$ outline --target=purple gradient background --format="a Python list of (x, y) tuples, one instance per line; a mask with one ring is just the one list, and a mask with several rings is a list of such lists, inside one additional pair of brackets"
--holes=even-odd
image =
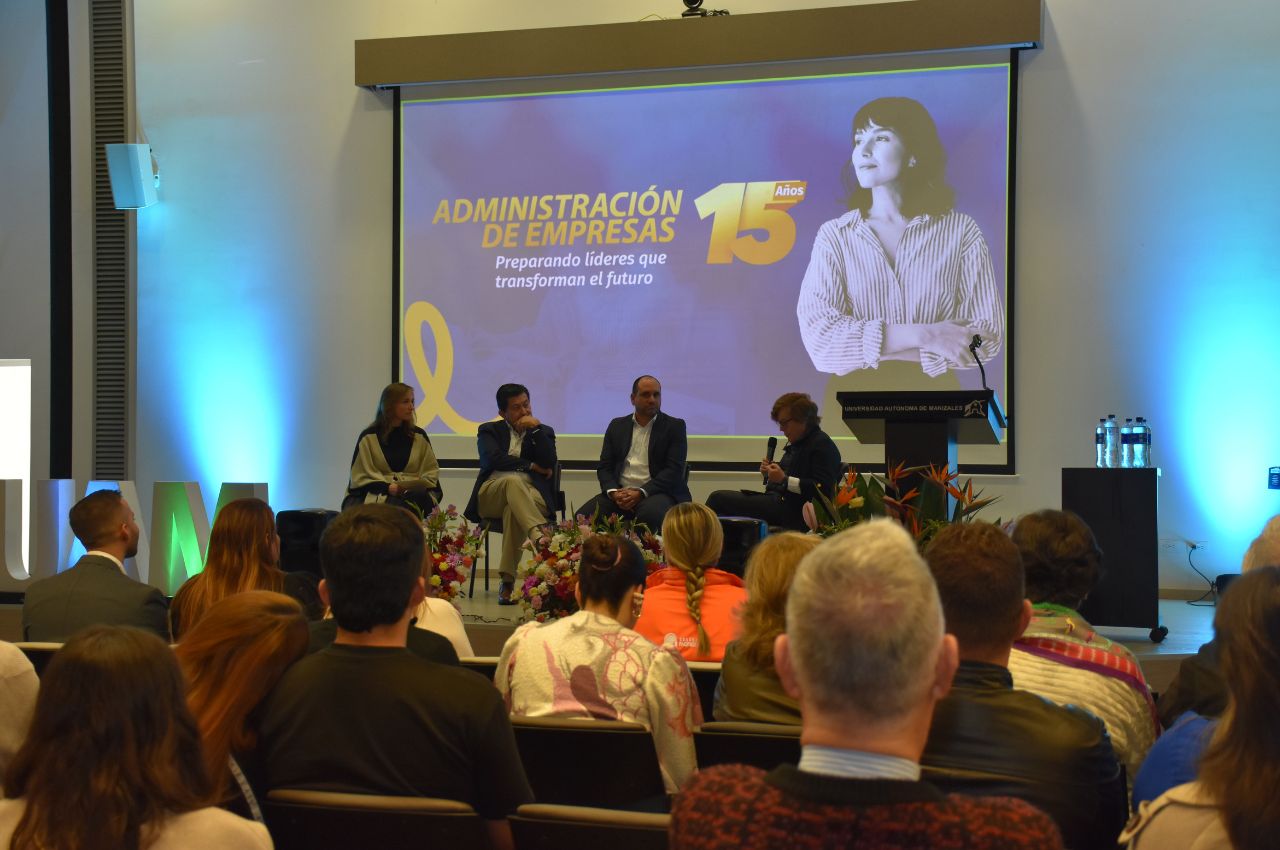
[[(529, 385), (536, 414), (562, 433), (599, 434), (610, 418), (626, 413), (631, 380), (642, 372), (655, 374), (664, 382), (664, 409), (687, 420), (690, 435), (752, 435), (760, 433), (764, 414), (780, 393), (796, 390), (821, 398), (829, 376), (815, 371), (801, 342), (794, 307), (815, 234), (822, 223), (843, 213), (841, 169), (850, 154), (851, 118), (861, 104), (881, 96), (907, 96), (921, 101), (936, 121), (949, 158), (948, 177), (957, 192), (957, 208), (975, 218), (986, 237), (997, 281), (1005, 281), (1009, 78), (1006, 66), (671, 88), (443, 102), (404, 102), (402, 109), (402, 313), (414, 301), (428, 301), (441, 310), (454, 338), (454, 374), (447, 398), (457, 412), (473, 421), (493, 418), (496, 386), (509, 380)], [(562, 246), (545, 249), (481, 248), (481, 224), (431, 224), (440, 199), (646, 190), (685, 189), (674, 241), (664, 244)], [(705, 264), (712, 219), (699, 219), (694, 199), (723, 182), (807, 180), (808, 196), (789, 211), (797, 226), (795, 246), (774, 265)], [(512, 290), (494, 288), (495, 256), (530, 256), (540, 252), (667, 253), (650, 286)], [(1006, 399), (1004, 351), (987, 366), (989, 384)], [(419, 422), (431, 433), (451, 432), (430, 411), (419, 408)], [(401, 378), (419, 386), (402, 344)], [(977, 370), (957, 371), (962, 386), (979, 386)], [(427, 360), (434, 366), (435, 344), (425, 327)], [(596, 272), (582, 267), (540, 271), (549, 274)]]

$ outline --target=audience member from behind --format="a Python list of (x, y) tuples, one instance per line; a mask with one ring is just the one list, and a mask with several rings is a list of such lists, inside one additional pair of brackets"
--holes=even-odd
[(0, 846), (49, 850), (159, 850), (271, 848), (272, 844), (265, 827), (208, 805), (211, 791), (195, 723), (184, 702), (182, 674), (170, 648), (158, 637), (134, 628), (95, 626), (75, 634), (50, 661), (44, 673), (30, 734), (5, 775), (4, 800), (0, 801)]
[(215, 800), (236, 813), (262, 821), (258, 798), (262, 788), (254, 756), (258, 736), (251, 719), (286, 669), (304, 655), (308, 641), (307, 625), (300, 605), (288, 596), (270, 591), (252, 590), (230, 596), (214, 604), (186, 634), (175, 650), (187, 684), (187, 702), (201, 734), (206, 767), (214, 786)]
[(742, 580), (716, 567), (723, 550), (723, 530), (717, 515), (702, 503), (688, 502), (676, 505), (667, 512), (662, 528), (662, 544), (668, 566), (648, 576), (644, 607), (634, 629), (652, 642), (677, 650), (686, 660), (721, 661), (728, 643), (737, 637), (738, 627), (737, 610), (747, 597)]
[(1042, 695), (1062, 705), (1073, 704), (1099, 717), (1106, 724), (1113, 746), (1131, 782), (1158, 732), (1154, 703), (1139, 664), (1127, 647), (1099, 635), (1077, 611), (1100, 578), (1102, 553), (1089, 526), (1075, 513), (1057, 510), (1044, 510), (1019, 518), (1011, 535), (1021, 554), (1026, 578), (1026, 594), (1033, 604), (1033, 618), (1011, 653), (1009, 667), (1016, 687)]
[(674, 804), (670, 837), (672, 850), (741, 850), (833, 848), (892, 850), (899, 848), (1061, 848), (1058, 832), (1050, 818), (1019, 799), (948, 796), (920, 778), (920, 761), (935, 704), (946, 695), (958, 661), (955, 639), (945, 633), (936, 587), (909, 534), (891, 520), (873, 520), (827, 539), (802, 560), (788, 596), (785, 633), (776, 639), (775, 661), (781, 680), (802, 707), (801, 764), (780, 766), (769, 772), (742, 765), (720, 765), (701, 771)]
[[(447, 602), (424, 597), (410, 622), (420, 628), (409, 628), (406, 637), (406, 647), (411, 653), (430, 661), (459, 667), (459, 655), (473, 655), (457, 610)], [(333, 644), (338, 634), (338, 624), (329, 611), (325, 617), (309, 624), (310, 637), (307, 653), (317, 652)], [(424, 547), (422, 571), (424, 586), (429, 588), (432, 571), (430, 552)], [(416, 524), (420, 522), (419, 517), (407, 508), (400, 508)], [(465, 647), (465, 653), (458, 650), (457, 631), (462, 631), (461, 639)], [(446, 606), (450, 611), (441, 610), (440, 605)], [(456, 622), (447, 619), (451, 613)]]
[(348, 488), (342, 504), (343, 509), (360, 504), (386, 502), (401, 506), (412, 504), (423, 514), (428, 513), (442, 498), (439, 480), (439, 464), (426, 432), (415, 425), (414, 389), (407, 384), (396, 382), (386, 386), (381, 394), (373, 422), (360, 433), (352, 458)]
[[(448, 600), (432, 596), (432, 580), (436, 569), (430, 551), (425, 551), (422, 572), (427, 589), (427, 594), (415, 613), (412, 625), (416, 627), (417, 631), (444, 638), (450, 644), (458, 657), (474, 657), (475, 653), (465, 629), (465, 625), (458, 609)], [(415, 632), (411, 631), (410, 635), (412, 639)]]
[[(1227, 689), (1221, 673), (1216, 639), (1199, 647), (1197, 654), (1183, 660), (1174, 679), (1160, 696), (1158, 703), (1160, 720), (1165, 727), (1172, 728), (1179, 717), (1189, 711), (1206, 718), (1218, 718), (1226, 707)], [(1241, 568), (1242, 574), (1262, 566), (1280, 566), (1280, 515), (1269, 521), (1263, 532), (1251, 543), (1243, 557)]]
[(73, 506), (69, 514), (70, 529), (87, 551), (73, 567), (56, 575), (34, 582), (26, 592), (23, 608), (23, 632), (25, 640), (59, 642), (88, 625), (131, 625), (151, 632), (169, 641), (168, 601), (160, 590), (136, 581), (125, 574), (123, 562), (137, 553), (140, 531), (131, 508), (117, 490), (101, 490), (88, 495)]
[(784, 630), (787, 595), (800, 560), (822, 541), (818, 536), (789, 532), (768, 536), (753, 549), (746, 565), (745, 580), (747, 600), (741, 611), (741, 635), (726, 647), (719, 680), (716, 687), (713, 711), (715, 720), (796, 725), (800, 723), (799, 705), (783, 688), (774, 665), (773, 644)]
[(1262, 850), (1275, 847), (1280, 830), (1280, 807), (1276, 803), (1276, 789), (1280, 784), (1280, 736), (1275, 735), (1275, 719), (1280, 713), (1280, 567), (1260, 567), (1234, 581), (1215, 611), (1214, 628), (1221, 650), (1222, 671), (1229, 691), (1228, 707), (1202, 760), (1199, 781), (1173, 788), (1150, 804), (1142, 804), (1139, 819), (1121, 835), (1134, 850), (1194, 848), (1230, 848), (1234, 850)]
[(489, 682), (472, 672), (424, 660), (405, 649), (411, 619), (425, 595), (421, 569), (425, 544), (421, 527), (406, 510), (383, 504), (368, 504), (345, 510), (325, 530), (319, 548), (324, 579), (319, 588), (337, 623), (336, 642), (292, 665), (267, 700), (260, 725), (260, 752), (267, 787), (454, 799), (469, 803), (489, 825), (493, 846), (507, 849), (512, 844), (506, 816), (532, 799), (502, 698)]
[[(1197, 654), (1183, 660), (1175, 678), (1158, 702), (1162, 720), (1169, 725), (1149, 751), (1133, 783), (1133, 800), (1135, 807), (1143, 801), (1153, 800), (1172, 788), (1196, 780), (1202, 755), (1212, 739), (1228, 701), (1228, 688), (1222, 673), (1220, 636), (1215, 635), (1214, 639), (1201, 646)], [(1280, 566), (1280, 534), (1269, 530), (1276, 521), (1273, 517), (1261, 535), (1252, 542), (1244, 556), (1241, 567), (1242, 575), (1266, 566)]]
[(583, 717), (639, 723), (651, 731), (667, 792), (676, 793), (692, 776), (696, 768), (692, 731), (703, 722), (694, 684), (682, 657), (672, 649), (656, 646), (632, 629), (642, 605), (646, 569), (642, 554), (632, 541), (605, 534), (590, 535), (583, 543), (576, 593), (581, 609), (573, 615), (544, 624), (529, 623), (518, 628), (504, 646), (495, 674), (495, 682), (513, 716)]
[(946, 790), (958, 793), (1010, 796), (1025, 800), (1054, 817), (1068, 848), (1112, 848), (1129, 815), (1125, 783), (1103, 722), (1075, 706), (1061, 706), (1029, 692), (1015, 689), (1007, 665), (1013, 643), (1031, 619), (1031, 604), (1025, 597), (1023, 568), (1018, 549), (1000, 527), (983, 521), (948, 525), (935, 536), (924, 555), (938, 587), (947, 630), (958, 642), (960, 662), (949, 695), (937, 705), (922, 761), (927, 777)]
[(31, 722), (39, 687), (38, 677), (31, 662), (19, 648), (9, 643), (0, 641), (0, 778), (25, 739)]
[(264, 590), (284, 593), (299, 601), (310, 618), (317, 619), (322, 613), (314, 577), (306, 572), (286, 573), (279, 569), (280, 539), (276, 529), (274, 513), (267, 503), (257, 498), (245, 498), (228, 502), (218, 514), (211, 531), (204, 569), (187, 580), (174, 596), (170, 611), (170, 621), (174, 642), (181, 642), (185, 633), (217, 602), (231, 595), (251, 590)]

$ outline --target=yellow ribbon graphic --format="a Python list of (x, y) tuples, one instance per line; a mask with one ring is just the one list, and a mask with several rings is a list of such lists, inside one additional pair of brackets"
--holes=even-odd
[[(451, 383), (454, 364), (454, 352), (451, 334), (442, 313), (433, 305), (419, 300), (410, 305), (406, 313), (404, 323), (405, 342), (411, 365), (422, 391), (422, 397), (417, 407), (427, 413), (425, 422), (420, 420), (419, 425), (425, 429), (436, 416), (448, 427), (458, 434), (474, 434), (481, 423), (464, 418), (451, 406), (446, 397)], [(423, 325), (429, 326), (436, 344), (436, 367), (433, 371), (427, 361), (423, 341)]]

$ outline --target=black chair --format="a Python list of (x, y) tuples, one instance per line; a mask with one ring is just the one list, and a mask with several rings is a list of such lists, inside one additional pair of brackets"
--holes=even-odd
[(321, 535), (327, 526), (337, 515), (336, 511), (321, 509), (281, 510), (276, 517), (277, 532), (281, 538), (280, 557), (280, 568), (286, 572), (305, 571), (322, 577), (319, 559), (319, 543)]
[(756, 545), (768, 535), (769, 531), (768, 525), (763, 520), (747, 517), (722, 516), (720, 520), (724, 536), (724, 542), (722, 554), (718, 567), (739, 577), (743, 576), (747, 559)]
[(708, 722), (695, 732), (694, 739), (698, 765), (702, 768), (718, 764), (741, 763), (769, 770), (781, 764), (798, 764), (800, 756), (800, 727), (774, 724), (727, 722)]
[(45, 669), (55, 653), (64, 645), (59, 642), (18, 642), (13, 645), (21, 650), (32, 664), (38, 677), (42, 676)]
[(579, 718), (511, 717), (516, 743), (529, 781), (537, 800), (546, 803), (613, 808), (629, 808), (665, 798), (665, 790), (651, 733), (638, 723)]
[(713, 711), (715, 691), (721, 674), (721, 662), (690, 661), (685, 663), (690, 672), (698, 694), (704, 721), (710, 721), (713, 716)]
[[(489, 536), (491, 532), (503, 533), (501, 518), (483, 518), (484, 576), (484, 589), (486, 593), (490, 588), (490, 541)], [(561, 520), (565, 519), (566, 511), (566, 496), (561, 486), (561, 479), (562, 467), (558, 460), (553, 471), (552, 489), (555, 494), (556, 504), (552, 507), (558, 513)], [(477, 569), (473, 566), (469, 584), (468, 597), (474, 597), (475, 580)]]
[(382, 850), (426, 850), (430, 848), (487, 847), (487, 833), (483, 822), (468, 804), (443, 799), (366, 795), (287, 789), (269, 791), (263, 806), (264, 817), (277, 850), (347, 850), (366, 847)]
[(517, 850), (635, 850), (665, 850), (668, 846), (669, 814), (631, 812), (587, 807), (538, 804), (520, 806), (510, 823)]

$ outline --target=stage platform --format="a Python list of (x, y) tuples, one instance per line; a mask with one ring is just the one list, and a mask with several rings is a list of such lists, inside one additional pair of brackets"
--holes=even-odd
[[(1168, 636), (1162, 644), (1151, 643), (1146, 629), (1125, 629), (1103, 628), (1098, 631), (1109, 637), (1122, 642), (1134, 652), (1153, 691), (1159, 692), (1165, 689), (1175, 674), (1182, 659), (1195, 653), (1199, 646), (1212, 638), (1212, 621), (1214, 608), (1192, 606), (1182, 599), (1161, 599), (1159, 605), (1161, 621), (1169, 630)], [(522, 609), (518, 606), (501, 606), (497, 604), (497, 582), (493, 582), (488, 593), (477, 587), (476, 599), (461, 599), (459, 606), (476, 654), (480, 656), (496, 656), (513, 630), (522, 620)], [(21, 611), (19, 606), (4, 605), (0, 607), (0, 639), (12, 642), (21, 641)]]

